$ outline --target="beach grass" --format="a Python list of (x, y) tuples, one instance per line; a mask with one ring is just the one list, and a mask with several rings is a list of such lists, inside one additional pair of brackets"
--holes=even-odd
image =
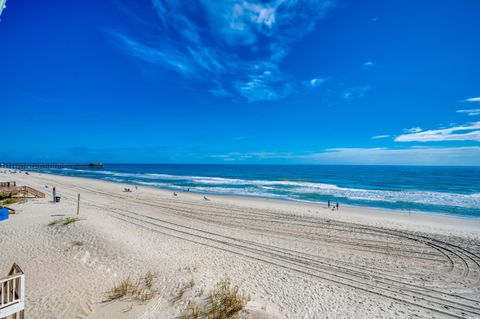
[(56, 226), (54, 225), (66, 226), (68, 225), (82, 220), (81, 218), (73, 217), (65, 217), (67, 218), (57, 219), (56, 219), (48, 223), (48, 226)]
[(172, 300), (172, 303), (175, 303), (182, 299), (185, 293), (189, 287), (186, 285), (185, 285), (181, 287), (180, 288)]
[(153, 284), (153, 273), (150, 271), (148, 271), (145, 276), (145, 286), (149, 289), (151, 289)]
[(83, 241), (75, 240), (76, 241), (72, 241), (71, 244), (72, 246), (76, 246), (79, 247), (84, 246), (84, 242)]
[(242, 291), (240, 291), (239, 287), (231, 283), (230, 279), (226, 278), (218, 283), (210, 293), (205, 303), (200, 303), (200, 304), (191, 299), (188, 303), (187, 306), (179, 318), (186, 319), (236, 319), (240, 318), (239, 314), (250, 300), (250, 297)]
[(65, 251), (69, 251), (75, 248), (80, 248), (84, 246), (86, 244), (82, 241), (78, 240), (73, 240), (75, 241), (71, 241), (71, 242), (65, 249)]
[(25, 198), (17, 197), (4, 197), (4, 199), (0, 200), (0, 205), (9, 205), (17, 203), (25, 203), (27, 200)]
[(153, 284), (153, 273), (149, 271), (145, 274), (144, 278), (134, 280), (129, 277), (122, 280), (111, 289), (108, 292), (108, 301), (112, 301), (121, 299), (127, 297), (133, 298), (135, 301), (145, 302), (149, 300), (154, 296), (155, 292), (152, 288)]

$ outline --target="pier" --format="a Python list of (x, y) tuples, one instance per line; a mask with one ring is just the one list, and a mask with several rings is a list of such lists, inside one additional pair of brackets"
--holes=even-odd
[(102, 168), (104, 165), (101, 163), (45, 163), (0, 163), (0, 168), (23, 169), (34, 168), (70, 168), (83, 167)]

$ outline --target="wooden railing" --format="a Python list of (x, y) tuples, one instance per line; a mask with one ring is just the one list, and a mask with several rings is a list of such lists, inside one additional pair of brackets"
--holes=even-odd
[(33, 195), (37, 198), (45, 198), (45, 194), (44, 193), (37, 190), (28, 186), (23, 186), (28, 194), (32, 194)]
[(0, 188), (7, 188), (14, 187), (16, 186), (16, 182), (14, 181), (10, 182), (0, 182)]
[(37, 198), (45, 198), (45, 194), (44, 193), (37, 190), (28, 186), (16, 186), (14, 187), (0, 187), (0, 193), (11, 193), (11, 195), (21, 194), (26, 197), (29, 195), (32, 195)]
[(14, 264), (8, 276), (0, 279), (0, 318), (6, 318), (10, 316), (15, 319), (23, 319), (24, 317), (25, 284), (25, 276), (23, 272), (20, 267), (16, 264)]

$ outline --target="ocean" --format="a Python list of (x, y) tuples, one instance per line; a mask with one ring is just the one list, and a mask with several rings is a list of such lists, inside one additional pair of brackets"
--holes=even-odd
[(345, 205), (367, 206), (377, 208), (438, 213), (467, 217), (480, 218), (480, 167), (436, 167), (414, 166), (365, 166), (321, 165), (208, 165), (168, 164), (106, 164), (103, 168), (59, 169), (40, 169), (36, 171), (63, 175), (93, 178), (116, 182), (155, 187), (179, 191), (188, 190), (192, 192), (244, 196), (249, 196), (299, 201), (325, 203), (329, 200)]

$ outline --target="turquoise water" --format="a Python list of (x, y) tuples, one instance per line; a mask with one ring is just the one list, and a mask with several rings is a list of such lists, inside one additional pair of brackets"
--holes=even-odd
[(328, 166), (286, 165), (185, 165), (107, 164), (103, 168), (61, 169), (42, 169), (41, 171), (55, 174), (86, 177), (118, 182), (164, 188), (181, 191), (188, 189), (193, 192), (262, 197), (324, 203), (329, 200), (343, 204), (392, 209), (432, 212), (470, 217), (480, 217), (480, 167), (426, 167), (396, 166)]

